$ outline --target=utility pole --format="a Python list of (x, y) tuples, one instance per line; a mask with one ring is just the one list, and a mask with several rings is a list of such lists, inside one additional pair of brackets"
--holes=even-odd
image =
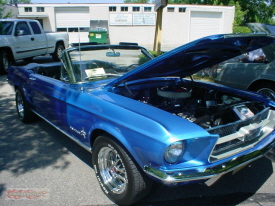
[(160, 55), (161, 48), (162, 34), (162, 18), (163, 8), (167, 6), (167, 1), (169, 0), (156, 0), (155, 3), (154, 10), (157, 11), (156, 25), (155, 30), (154, 46), (153, 49), (155, 51), (157, 51), (157, 55)]

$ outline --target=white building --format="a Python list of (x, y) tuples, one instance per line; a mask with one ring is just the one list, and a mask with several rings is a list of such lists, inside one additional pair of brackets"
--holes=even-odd
[[(154, 9), (154, 4), (77, 4), (18, 4), (18, 13), (17, 18), (39, 19), (45, 31), (68, 31), (71, 43), (90, 41), (88, 35), (90, 30), (96, 30), (99, 28), (106, 28), (109, 36), (109, 43), (114, 44), (121, 42), (135, 42), (150, 49), (153, 47), (155, 30), (156, 16)], [(168, 4), (163, 10), (162, 50), (170, 49), (201, 37), (214, 34), (227, 33), (231, 33), (233, 24), (235, 7), (227, 6), (213, 6), (191, 5)]]

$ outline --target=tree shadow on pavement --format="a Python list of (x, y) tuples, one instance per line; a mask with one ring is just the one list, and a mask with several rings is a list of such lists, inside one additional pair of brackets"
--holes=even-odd
[(15, 175), (19, 175), (40, 168), (45, 168), (52, 165), (64, 170), (70, 163), (64, 158), (69, 152), (63, 145), (57, 144), (53, 137), (56, 135), (60, 135), (60, 132), (56, 133), (52, 130), (49, 131), (41, 129), (41, 121), (36, 122), (26, 125), (21, 122), (17, 116), (14, 103), (14, 95), (11, 95), (4, 98), (0, 98), (1, 113), (0, 120), (0, 171), (8, 171)]
[[(83, 158), (82, 160), (91, 166), (90, 159), (87, 151), (78, 146), (71, 140), (46, 122), (41, 120), (30, 124), (23, 124), (19, 119), (16, 113), (15, 104), (15, 95), (4, 90), (12, 88), (7, 88), (6, 75), (0, 75), (0, 109), (2, 114), (0, 117), (0, 171), (8, 171), (16, 175), (20, 175), (38, 168), (45, 168), (49, 166), (58, 169), (66, 169), (70, 163), (65, 157), (69, 154), (70, 151)], [(42, 63), (51, 61), (48, 56), (35, 58), (33, 62)], [(22, 61), (17, 61), (15, 65), (24, 65), (28, 62)], [(65, 148), (69, 148), (69, 150)]]

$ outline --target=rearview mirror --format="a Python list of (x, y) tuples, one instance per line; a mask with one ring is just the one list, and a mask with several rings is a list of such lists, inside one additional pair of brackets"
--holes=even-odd
[(106, 52), (106, 56), (111, 57), (119, 57), (120, 56), (120, 52)]

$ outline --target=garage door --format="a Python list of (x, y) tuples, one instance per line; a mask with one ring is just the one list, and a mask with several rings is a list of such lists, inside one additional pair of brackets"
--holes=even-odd
[(190, 27), (190, 31), (189, 40), (192, 41), (202, 37), (210, 35), (217, 34), (221, 33), (222, 29), (221, 31), (222, 25), (221, 26), (222, 20), (222, 12), (208, 12), (196, 11), (192, 11), (191, 14)]
[(57, 31), (65, 31), (69, 32), (69, 39), (70, 43), (81, 42), (87, 42), (88, 40), (88, 33), (90, 26), (90, 21), (89, 8), (87, 7), (79, 7), (81, 8), (74, 7), (72, 8), (68, 7), (66, 8), (55, 8), (56, 19), (56, 23)]

